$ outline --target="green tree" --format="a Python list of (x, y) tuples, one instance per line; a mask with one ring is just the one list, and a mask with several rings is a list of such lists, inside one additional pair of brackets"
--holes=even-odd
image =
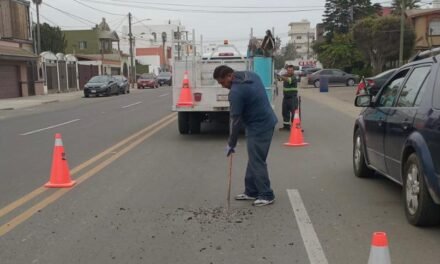
[(420, 7), (421, 0), (393, 0), (392, 6), (394, 10), (393, 13), (399, 15), (401, 14), (402, 1), (404, 1), (405, 9), (416, 9)]
[(348, 33), (352, 24), (356, 21), (365, 17), (375, 14), (378, 7), (377, 5), (373, 6), (370, 0), (326, 0), (325, 6), (324, 17), (323, 21), (326, 29), (328, 33), (326, 38), (330, 41), (334, 34), (344, 34)]
[(362, 53), (358, 50), (354, 44), (352, 39), (351, 34), (336, 34), (333, 39), (331, 43), (321, 42), (323, 43), (315, 43), (313, 46), (314, 51), (318, 54), (318, 60), (322, 63), (325, 68), (337, 68), (346, 70), (351, 71), (352, 67), (359, 62), (363, 60)]
[[(399, 54), (400, 32), (400, 18), (396, 16), (385, 16), (387, 17), (366, 18), (356, 23), (353, 28), (353, 39), (355, 44), (364, 55), (371, 63), (374, 73), (378, 73), (382, 71), (386, 62), (396, 60)], [(404, 45), (404, 59), (407, 59), (411, 54), (415, 41), (415, 35), (413, 30), (407, 22), (405, 26)]]
[(281, 49), (281, 53), (277, 55), (274, 56), (275, 68), (279, 69), (283, 67), (286, 60), (293, 60), (297, 58), (298, 57), (297, 54), (295, 47), (296, 46), (292, 43), (288, 43), (286, 46)]
[(67, 46), (67, 41), (66, 41), (63, 33), (59, 27), (53, 27), (46, 23), (40, 25), (41, 37), (41, 51), (50, 51), (54, 53), (60, 53), (58, 52), (64, 53)]

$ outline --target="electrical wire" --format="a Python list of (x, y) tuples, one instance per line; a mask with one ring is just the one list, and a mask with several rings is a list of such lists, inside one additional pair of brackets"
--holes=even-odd
[(177, 12), (198, 13), (214, 13), (218, 14), (220, 12), (227, 14), (257, 14), (280, 13), (295, 13), (299, 12), (320, 11), (325, 9), (323, 8), (302, 9), (292, 10), (293, 9), (285, 10), (257, 10), (259, 11), (251, 10), (240, 11), (230, 10), (216, 10), (194, 9), (180, 9), (166, 8), (144, 5), (123, 4), (92, 0), (88, 0), (88, 2), (99, 4), (117, 6), (127, 7), (131, 7), (150, 10), (152, 9), (157, 10)]
[[(72, 14), (68, 12), (62, 10), (58, 8), (54, 7), (50, 5), (45, 2), (42, 3), (42, 4), (66, 15), (74, 19), (75, 19), (80, 22), (89, 26), (90, 24), (94, 25), (96, 25), (96, 23), (89, 20)], [(88, 22), (89, 24), (87, 24)]]
[[(156, 2), (140, 1), (126, 0), (123, 2), (128, 3), (147, 4), (152, 5), (167, 6), (171, 6), (192, 7), (196, 7), (201, 8), (199, 7), (210, 8), (218, 8), (239, 9), (268, 9), (273, 8), (277, 9), (284, 8), (317, 8), (322, 7), (322, 5), (308, 6), (278, 6), (280, 7), (274, 6), (234, 6), (232, 5), (228, 6), (206, 5), (195, 5), (189, 4), (167, 3), (162, 3)], [(110, 0), (116, 2), (120, 2), (120, 0)]]
[(74, 1), (81, 5), (82, 5), (98, 12), (100, 12), (106, 14), (118, 16), (126, 16), (125, 14), (121, 14), (115, 13), (110, 12), (96, 8), (92, 6), (86, 4), (77, 0), (72, 0)]

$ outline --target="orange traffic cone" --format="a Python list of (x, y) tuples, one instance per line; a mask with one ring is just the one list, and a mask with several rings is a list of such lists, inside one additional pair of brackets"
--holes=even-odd
[(67, 188), (72, 186), (76, 183), (73, 180), (72, 182), (69, 169), (61, 137), (61, 134), (55, 134), (55, 144), (54, 148), (52, 166), (51, 170), (51, 174), (49, 182), (45, 184), (45, 187), (52, 188)]
[(192, 97), (192, 95), (187, 72), (185, 72), (183, 81), (182, 86), (181, 93), (176, 105), (178, 107), (191, 107), (194, 105)]
[(291, 128), (289, 142), (283, 144), (286, 146), (295, 147), (305, 146), (310, 144), (305, 142), (304, 141), (301, 125), (301, 122), (299, 116), (299, 111), (297, 110), (295, 111), (295, 115)]
[(390, 254), (389, 253), (387, 236), (385, 232), (374, 232), (372, 238), (371, 247), (369, 259), (368, 264), (391, 264)]

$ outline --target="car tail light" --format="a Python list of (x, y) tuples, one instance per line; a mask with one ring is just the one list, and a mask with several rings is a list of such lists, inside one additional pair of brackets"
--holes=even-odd
[(196, 102), (200, 102), (202, 99), (202, 93), (194, 93), (194, 99)]

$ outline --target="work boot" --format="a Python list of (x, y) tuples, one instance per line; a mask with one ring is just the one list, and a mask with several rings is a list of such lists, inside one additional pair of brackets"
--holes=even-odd
[(279, 131), (290, 131), (290, 126), (284, 126), (280, 128), (279, 127)]

